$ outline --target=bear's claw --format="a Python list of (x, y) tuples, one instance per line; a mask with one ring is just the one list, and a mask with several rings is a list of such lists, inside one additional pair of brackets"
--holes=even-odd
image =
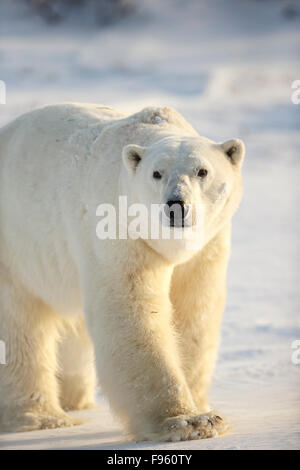
[(171, 441), (175, 442), (178, 441), (202, 439), (214, 437), (223, 434), (228, 430), (229, 426), (221, 417), (210, 412), (209, 413), (193, 416), (179, 416), (171, 418), (167, 418), (163, 423), (161, 431), (154, 436), (150, 437), (154, 440), (165, 441)]

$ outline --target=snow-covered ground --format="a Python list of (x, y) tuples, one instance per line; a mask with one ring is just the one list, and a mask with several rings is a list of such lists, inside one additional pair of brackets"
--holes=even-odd
[(299, 47), (300, 43), (300, 2), (285, 0), (188, 0), (142, 0), (137, 14), (109, 28), (94, 28), (86, 21), (81, 25), (73, 19), (64, 25), (47, 26), (38, 18), (33, 18), (16, 0), (0, 2), (0, 78), (7, 84), (7, 105), (0, 105), (0, 126), (26, 110), (46, 104), (65, 101), (99, 102), (133, 112), (147, 105), (170, 105), (178, 109), (204, 135), (219, 141), (238, 136), (246, 142), (247, 152), (244, 171), (244, 199), (233, 224), (233, 244), (228, 283), (228, 304), (224, 317), (221, 349), (211, 392), (211, 402), (233, 422), (231, 433), (216, 439), (165, 444), (127, 442), (118, 423), (112, 417), (105, 403), (101, 401), (98, 409), (78, 414), (87, 418), (86, 424), (72, 428), (26, 433), (0, 435), (0, 449), (58, 448), (109, 449), (300, 449), (300, 366), (292, 363), (292, 342), (300, 339), (300, 223), (299, 218), (300, 188), (300, 106), (291, 102), (291, 83), (300, 77)]

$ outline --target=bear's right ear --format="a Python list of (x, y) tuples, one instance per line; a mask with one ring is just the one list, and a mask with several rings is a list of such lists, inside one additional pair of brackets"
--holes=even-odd
[(138, 145), (131, 144), (126, 146), (123, 149), (122, 156), (124, 164), (126, 168), (130, 173), (134, 173), (143, 156), (145, 149), (145, 148)]

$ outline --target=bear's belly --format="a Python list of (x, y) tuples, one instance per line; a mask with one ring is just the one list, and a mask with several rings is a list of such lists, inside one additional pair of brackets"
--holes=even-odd
[(24, 287), (26, 291), (47, 305), (59, 314), (64, 315), (75, 315), (82, 312), (81, 291), (78, 271), (65, 243), (59, 242), (55, 243), (45, 240), (35, 238), (34, 232), (28, 237), (26, 233), (20, 234), (13, 232), (9, 238), (6, 238), (4, 245), (5, 250), (1, 250), (0, 262), (4, 267), (7, 266), (12, 278), (12, 282), (21, 283)]

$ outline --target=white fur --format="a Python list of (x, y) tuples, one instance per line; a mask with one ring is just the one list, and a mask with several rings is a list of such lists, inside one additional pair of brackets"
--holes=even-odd
[[(225, 429), (224, 424), (212, 414), (208, 414), (207, 394), (217, 350), (220, 322), (225, 300), (225, 279), (230, 246), (230, 220), (241, 198), (241, 163), (244, 150), (240, 140), (220, 145), (200, 136), (180, 115), (170, 108), (149, 108), (128, 117), (113, 109), (97, 105), (64, 104), (49, 107), (26, 114), (0, 130), (0, 339), (6, 342), (7, 366), (0, 366), (0, 430), (26, 430), (75, 424), (62, 410), (92, 406), (95, 384), (93, 343), (101, 388), (129, 432), (140, 439), (179, 440), (213, 436)], [(164, 203), (173, 193), (181, 195), (193, 206), (200, 203), (204, 212), (202, 242), (197, 249), (188, 250), (183, 242), (160, 240), (99, 240), (96, 236), (96, 208), (101, 203), (117, 204), (119, 195), (128, 195), (129, 202)], [(141, 153), (141, 161), (134, 167), (128, 161), (128, 145), (135, 145)], [(195, 172), (198, 166), (205, 166), (209, 171), (206, 181), (200, 181)], [(162, 180), (153, 182), (152, 173), (156, 168), (164, 173)], [(90, 335), (86, 331), (83, 316)]]

